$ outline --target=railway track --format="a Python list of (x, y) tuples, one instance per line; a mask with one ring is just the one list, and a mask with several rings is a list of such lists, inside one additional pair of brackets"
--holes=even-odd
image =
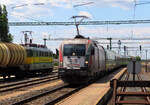
[[(22, 88), (21, 89), (16, 88), (17, 91), (20, 92), (21, 91), (22, 92), (23, 91), (24, 93), (19, 95), (15, 95), (15, 91), (13, 91), (14, 92), (14, 95), (10, 95), (13, 96), (14, 96), (9, 98), (11, 100), (7, 101), (7, 99), (5, 99), (5, 101), (2, 102), (2, 101), (0, 101), (0, 104), (3, 103), (2, 105), (10, 105), (11, 104), (11, 105), (52, 105), (55, 104), (61, 101), (61, 100), (63, 100), (69, 96), (79, 91), (80, 90), (86, 87), (89, 85), (88, 83), (87, 85), (81, 86), (80, 87), (75, 87), (75, 86), (74, 87), (73, 86), (70, 86), (67, 84), (62, 83), (62, 84), (59, 85), (55, 84), (55, 82), (52, 82), (52, 84), (54, 83), (55, 84), (55, 86), (53, 87), (50, 86), (49, 84), (51, 84), (51, 82), (50, 83), (45, 83), (40, 86), (41, 88), (40, 90), (38, 86), (36, 89), (33, 89), (32, 88), (28, 90), (26, 89), (26, 86), (21, 86)], [(10, 89), (10, 92), (12, 92), (11, 90), (13, 89)], [(45, 87), (44, 85), (46, 85)], [(47, 85), (49, 85), (48, 87)], [(38, 90), (36, 90), (38, 88)], [(26, 92), (26, 90), (28, 91)], [(36, 90), (35, 92), (34, 90)], [(3, 98), (1, 100), (4, 99)], [(113, 76), (113, 73), (112, 76)], [(12, 87), (12, 86), (9, 86)], [(44, 86), (44, 89), (43, 86)], [(6, 93), (7, 94), (7, 92)], [(93, 82), (92, 83), (93, 83)], [(37, 83), (38, 84), (38, 83)], [(90, 83), (91, 84), (91, 83)], [(23, 84), (24, 85), (24, 84)], [(28, 84), (27, 85), (28, 85)], [(30, 85), (29, 85), (30, 86)], [(7, 86), (6, 87), (7, 87)], [(1, 87), (0, 87), (1, 88)], [(4, 88), (5, 88), (5, 87)], [(25, 92), (24, 92), (25, 91)], [(5, 93), (5, 92), (4, 92)], [(10, 94), (10, 93), (9, 93)]]
[(91, 84), (95, 82), (93, 80), (93, 82), (87, 85), (85, 85), (78, 87), (74, 87), (72, 88), (71, 86), (67, 85), (63, 87), (54, 89), (54, 90), (45, 91), (45, 92), (31, 97), (26, 99), (24, 99), (20, 101), (13, 104), (14, 105), (21, 105), (19, 104), (24, 105), (53, 105), (61, 101), (62, 100), (63, 100), (69, 96), (75, 93), (84, 88), (89, 86)]
[(19, 101), (12, 104), (13, 105), (52, 105), (60, 101), (74, 93), (85, 87), (85, 86), (76, 87), (72, 87), (72, 88), (67, 84), (65, 84), (61, 86), (53, 89), (52, 90), (48, 90), (44, 92), (30, 97)]
[(53, 80), (57, 80), (58, 79), (58, 75), (52, 75), (54, 76), (49, 76), (36, 79), (28, 80), (21, 81), (13, 83), (5, 84), (6, 85), (2, 84), (0, 86), (0, 92), (6, 92), (21, 88), (34, 85), (43, 83), (48, 82)]
[[(5, 83), (13, 82), (25, 80), (23, 79), (18, 79), (14, 76), (9, 77), (11, 78), (6, 78), (4, 79), (1, 75), (0, 77), (0, 84)], [(32, 79), (33, 78), (46, 76), (44, 75), (38, 74), (40, 75), (37, 75), (32, 77), (24, 78), (27, 79)], [(48, 74), (45, 75), (51, 75), (59, 73), (57, 72), (59, 71), (55, 69), (55, 70)]]

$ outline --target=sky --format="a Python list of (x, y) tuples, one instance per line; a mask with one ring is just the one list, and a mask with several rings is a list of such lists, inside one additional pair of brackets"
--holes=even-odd
[[(107, 21), (113, 20), (117, 21), (121, 20), (138, 19), (149, 19), (150, 17), (149, 11), (150, 9), (150, 4), (137, 5), (135, 7), (135, 1), (136, 1), (136, 5), (145, 2), (149, 2), (149, 0), (5, 0), (0, 0), (0, 4), (2, 5), (3, 4), (7, 6), (8, 16), (9, 23), (10, 22), (37, 22), (37, 21), (41, 22), (46, 21), (53, 22), (57, 21), (60, 22), (64, 22), (73, 21), (70, 17), (77, 15), (82, 15), (87, 16), (90, 18), (85, 20), (84, 21), (108, 20)], [(79, 26), (80, 28), (80, 33), (85, 36), (91, 38), (98, 37), (127, 38), (137, 38), (150, 37), (150, 24), (137, 24), (135, 25), (104, 25), (94, 26), (96, 25), (90, 26)], [(43, 38), (72, 38), (76, 35), (76, 31), (75, 26), (10, 26), (10, 32), (14, 37), (13, 43), (20, 43), (24, 41), (24, 37), (22, 31), (33, 31), (32, 36), (29, 38), (33, 38), (33, 42), (43, 44)], [(61, 41), (47, 41), (47, 45), (51, 50), (55, 52), (55, 49), (59, 47)], [(141, 51), (140, 53), (138, 48), (134, 51), (129, 51), (130, 55), (139, 55), (145, 58), (145, 49), (142, 49), (142, 54)], [(139, 47), (140, 43), (138, 44), (128, 44), (125, 46), (131, 47)], [(144, 44), (143, 43), (142, 47), (147, 46), (149, 45)], [(39, 4), (41, 3), (43, 5), (36, 5), (34, 4)], [(150, 54), (150, 49), (148, 52), (149, 56)], [(121, 46), (124, 46), (123, 42)], [(114, 44), (113, 46), (119, 46)], [(123, 53), (123, 50), (121, 50), (121, 53)], [(82, 5), (82, 4), (86, 4), (87, 5)], [(102, 45), (105, 46), (106, 48), (106, 45)], [(118, 49), (115, 50), (118, 51)]]

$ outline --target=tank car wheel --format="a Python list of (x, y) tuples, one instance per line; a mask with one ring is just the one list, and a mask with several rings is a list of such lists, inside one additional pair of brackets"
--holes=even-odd
[(20, 72), (16, 72), (15, 75), (16, 78), (21, 79), (25, 77), (25, 75), (23, 71), (18, 71)]
[(8, 75), (9, 80), (11, 76), (12, 75)]
[(6, 75), (4, 74), (2, 75), (3, 79), (6, 79)]
[(53, 68), (49, 69), (48, 69), (47, 73), (49, 74), (52, 73), (53, 69)]

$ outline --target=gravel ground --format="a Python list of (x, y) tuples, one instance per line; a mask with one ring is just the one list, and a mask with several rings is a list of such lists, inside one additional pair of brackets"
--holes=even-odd
[[(56, 79), (55, 82), (54, 81), (48, 82), (50, 83), (39, 84), (35, 86), (36, 85), (28, 87), (24, 87), (24, 88), (9, 92), (2, 93), (0, 97), (1, 97), (0, 100), (0, 105), (8, 105), (12, 104), (12, 103), (26, 98), (30, 97), (34, 95), (36, 95), (40, 93), (44, 92), (50, 89), (55, 88), (63, 84), (62, 80), (61, 82), (58, 82)], [(48, 85), (49, 85), (51, 84), (55, 84), (55, 85), (48, 87)], [(12, 95), (11, 99), (9, 96), (8, 98), (8, 95)], [(45, 85), (45, 89), (43, 86), (44, 84), (47, 85), (46, 87)], [(57, 82), (59, 83), (54, 83), (56, 82)], [(32, 89), (33, 88), (35, 89)], [(14, 96), (16, 97), (13, 97)]]
[[(10, 94), (15, 93), (19, 91), (25, 91), (34, 87), (41, 86), (45, 84), (51, 83), (59, 81), (60, 80), (51, 80), (53, 81), (49, 81), (47, 82), (41, 83), (34, 85), (23, 87), (18, 89), (10, 90), (12, 91), (1, 92), (0, 98), (0, 100), (2, 96)], [(36, 82), (37, 82), (37, 81), (36, 80)], [(28, 83), (27, 82), (27, 84), (28, 84)], [(30, 84), (30, 83), (29, 82), (29, 84)]]
[[(21, 79), (16, 79), (14, 76), (13, 78), (4, 80), (5, 79), (0, 79), (0, 86), (3, 85), (5, 85), (15, 83), (26, 81), (38, 79), (50, 76), (56, 75), (56, 70), (51, 73), (47, 75), (41, 75), (33, 77)], [(54, 74), (54, 72), (55, 72), (55, 73)]]
[(76, 88), (65, 88), (63, 89), (62, 89), (53, 93), (51, 93), (47, 95), (32, 101), (33, 102), (29, 102), (23, 105), (42, 105), (46, 104), (46, 103), (51, 101), (61, 96), (62, 96), (67, 93), (74, 90)]

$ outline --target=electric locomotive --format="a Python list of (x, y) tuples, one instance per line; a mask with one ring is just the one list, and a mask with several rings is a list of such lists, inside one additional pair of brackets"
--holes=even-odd
[(72, 84), (80, 84), (85, 83), (91, 80), (92, 79), (102, 76), (109, 72), (110, 72), (114, 69), (119, 67), (123, 64), (125, 64), (125, 61), (123, 56), (119, 55), (112, 51), (105, 49), (103, 46), (99, 45), (97, 41), (92, 40), (88, 38), (81, 37), (81, 35), (77, 35), (74, 39), (66, 40), (61, 43), (59, 53), (59, 75), (63, 81)]
[(52, 51), (45, 46), (43, 45), (39, 45), (31, 43), (21, 44), (22, 45), (11, 43), (0, 43), (0, 75), (4, 77), (5, 78), (6, 76), (10, 77), (10, 75), (14, 75), (18, 78), (21, 78), (26, 76), (33, 75), (39, 73), (48, 73), (52, 71), (53, 69), (53, 55)]

